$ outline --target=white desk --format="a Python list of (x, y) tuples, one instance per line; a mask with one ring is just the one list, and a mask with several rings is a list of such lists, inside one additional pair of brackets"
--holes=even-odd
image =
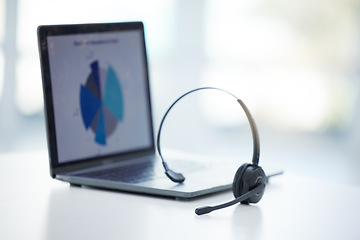
[(191, 201), (177, 201), (168, 199), (95, 189), (74, 187), (50, 178), (46, 153), (33, 153), (29, 154), (0, 154), (0, 227), (0, 239), (145, 239), (288, 239), (360, 239), (360, 223), (358, 218), (360, 214), (360, 188), (358, 187), (329, 183), (293, 175), (289, 173), (273, 179), (267, 187), (264, 197), (257, 205), (238, 205), (202, 216), (195, 215), (194, 209), (200, 206), (217, 204), (232, 199), (232, 192), (227, 192)]

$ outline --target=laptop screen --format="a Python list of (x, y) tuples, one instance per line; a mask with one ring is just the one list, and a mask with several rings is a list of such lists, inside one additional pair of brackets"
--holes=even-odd
[(132, 153), (138, 151), (152, 149), (154, 145), (153, 136), (147, 63), (143, 27), (142, 23), (114, 23), (110, 24), (96, 24), (49, 26), (40, 26), (38, 30), (40, 51), (42, 65), (44, 96), (46, 108), (48, 141), (53, 165), (58, 165), (115, 155)]

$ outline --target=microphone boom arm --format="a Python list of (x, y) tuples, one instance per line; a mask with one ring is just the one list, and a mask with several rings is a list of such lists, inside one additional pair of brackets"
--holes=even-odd
[(208, 206), (200, 207), (195, 209), (195, 213), (198, 215), (201, 215), (212, 212), (212, 211), (224, 208), (235, 204), (239, 202), (241, 202), (249, 198), (260, 191), (264, 190), (265, 186), (264, 182), (255, 188), (250, 191), (231, 201), (226, 203), (214, 206)]

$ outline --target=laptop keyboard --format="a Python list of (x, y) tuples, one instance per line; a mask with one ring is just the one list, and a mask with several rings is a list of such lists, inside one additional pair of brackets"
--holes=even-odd
[(118, 167), (101, 170), (96, 171), (77, 174), (77, 176), (84, 177), (99, 179), (113, 181), (117, 181), (129, 183), (138, 183), (157, 178), (161, 176), (155, 171), (154, 162), (144, 162), (138, 164)]
[[(133, 184), (156, 179), (160, 178), (165, 176), (164, 170), (161, 164), (156, 164), (150, 161), (148, 162), (143, 162), (126, 166), (115, 167), (111, 168), (82, 173), (75, 174), (77, 176), (96, 179), (129, 183)], [(173, 170), (186, 173), (205, 168), (205, 164), (190, 161), (177, 161), (172, 163)]]

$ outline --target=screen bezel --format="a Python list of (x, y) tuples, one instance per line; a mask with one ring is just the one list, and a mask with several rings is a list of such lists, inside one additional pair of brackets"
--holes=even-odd
[[(144, 30), (144, 26), (142, 22), (125, 22), (121, 23), (105, 23), (83, 24), (59, 25), (45, 25), (39, 26), (37, 30), (42, 79), (43, 88), (44, 106), (46, 128), (51, 177), (55, 177), (59, 173), (77, 170), (102, 164), (105, 162), (114, 162), (128, 159), (139, 156), (154, 154), (155, 150), (151, 104), (149, 77), (145, 38)], [(49, 54), (47, 43), (47, 38), (50, 36), (68, 35), (92, 33), (111, 32), (127, 31), (129, 30), (138, 30), (142, 32), (142, 45), (144, 56), (144, 65), (145, 69), (144, 74), (146, 88), (148, 107), (149, 124), (151, 128), (151, 142), (149, 147), (137, 149), (129, 151), (101, 156), (80, 159), (70, 162), (59, 163), (58, 154), (56, 135), (55, 121), (53, 99), (51, 77), (50, 71)]]

